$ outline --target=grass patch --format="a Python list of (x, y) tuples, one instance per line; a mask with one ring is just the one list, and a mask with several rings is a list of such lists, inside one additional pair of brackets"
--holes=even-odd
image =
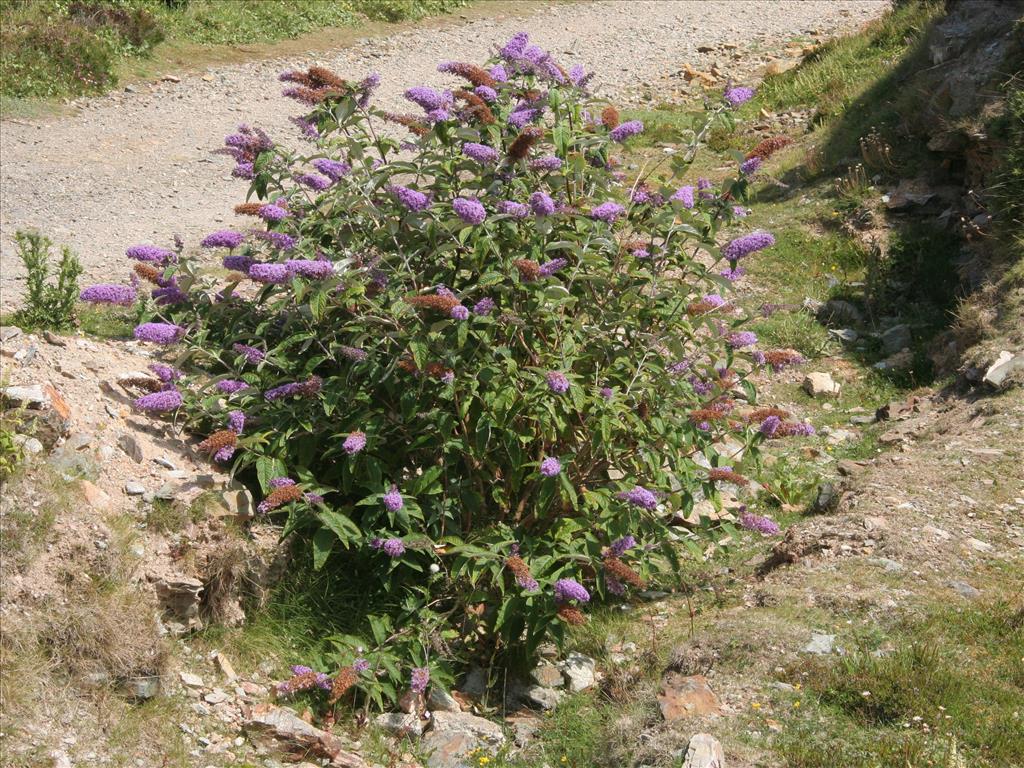
[(761, 344), (766, 347), (795, 349), (809, 359), (817, 358), (825, 352), (830, 340), (827, 329), (820, 324), (807, 312), (797, 311), (793, 312), (777, 312), (766, 318), (751, 324), (751, 330), (756, 333)]
[(30, 563), (43, 545), (57, 517), (78, 499), (73, 487), (61, 479), (57, 473), (45, 467), (31, 474), (20, 474), (4, 482), (2, 487), (0, 512), (0, 572), (7, 574), (16, 572)]
[(862, 647), (850, 656), (834, 662), (809, 662), (791, 673), (791, 679), (803, 683), (812, 696), (804, 697), (809, 708), (805, 716), (790, 720), (775, 746), (788, 765), (803, 768), (877, 768), (890, 765), (946, 765), (954, 743), (967, 764), (991, 767), (1024, 764), (1024, 732), (1019, 721), (1024, 712), (1024, 674), (1020, 662), (1024, 655), (1024, 607), (1003, 603), (957, 609), (940, 608), (926, 617), (897, 626), (889, 639), (896, 648), (890, 653), (877, 655), (872, 647)]

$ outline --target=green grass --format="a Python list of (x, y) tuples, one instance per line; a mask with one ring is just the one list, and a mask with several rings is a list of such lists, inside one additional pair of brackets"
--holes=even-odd
[(890, 653), (875, 654), (879, 642), (867, 644), (849, 656), (832, 662), (810, 661), (790, 671), (789, 680), (803, 683), (807, 691), (801, 716), (787, 719), (775, 746), (780, 757), (795, 768), (881, 768), (893, 765), (947, 765), (952, 744), (956, 743), (967, 765), (996, 767), (1024, 764), (1024, 729), (1020, 725), (1024, 707), (1024, 608), (1005, 602), (959, 609), (937, 608), (925, 617), (900, 624), (885, 640), (895, 648)]
[(120, 0), (110, 3), (102, 0), (21, 0), (0, 5), (0, 89), (7, 108), (25, 109), (25, 103), (12, 103), (11, 99), (68, 97), (103, 92), (116, 85), (125, 63), (161, 55), (161, 50), (193, 46), (230, 46), (249, 45), (293, 39), (320, 29), (357, 26), (367, 21), (396, 22), (449, 12), (466, 4), (467, 0), (259, 0), (247, 2), (231, 0)]

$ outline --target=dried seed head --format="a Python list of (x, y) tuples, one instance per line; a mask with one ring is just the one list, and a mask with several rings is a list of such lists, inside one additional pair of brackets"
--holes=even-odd
[(234, 206), (234, 212), (238, 215), (258, 216), (261, 208), (263, 204), (259, 203), (242, 203)]
[(348, 690), (354, 686), (358, 679), (358, 673), (351, 667), (346, 667), (338, 671), (337, 675), (333, 680), (328, 704), (334, 705)]
[(520, 259), (513, 262), (520, 275), (521, 280), (525, 282), (531, 282), (536, 280), (540, 275), (540, 265), (535, 261), (524, 259)]
[(543, 135), (543, 130), (535, 126), (528, 126), (522, 131), (512, 143), (508, 150), (508, 155), (514, 162), (525, 158), (531, 148)]
[(205, 453), (214, 453), (225, 447), (234, 447), (237, 443), (237, 433), (229, 429), (217, 431), (209, 436), (199, 444), (198, 449)]
[(726, 413), (721, 410), (713, 408), (705, 408), (696, 410), (690, 412), (689, 419), (695, 423), (716, 421), (720, 421), (726, 419)]
[(262, 509), (268, 511), (276, 509), (285, 504), (300, 500), (304, 497), (300, 486), (296, 485), (287, 485), (275, 489), (268, 495), (260, 505)]
[(326, 68), (318, 66), (312, 66), (307, 71), (307, 75), (318, 87), (342, 90), (346, 88), (348, 84), (345, 80)]
[(493, 113), (488, 105), (481, 97), (474, 93), (463, 90), (454, 91), (454, 97), (466, 102), (466, 109), (464, 110), (466, 117), (474, 119), (486, 125), (495, 124), (495, 119)]
[(421, 118), (413, 115), (392, 113), (384, 113), (382, 116), (389, 121), (404, 126), (414, 134), (419, 136), (423, 136), (429, 132), (429, 125)]
[(123, 387), (132, 387), (150, 392), (156, 392), (164, 389), (164, 383), (157, 379), (146, 377), (131, 377), (119, 380), (119, 384)]
[(751, 423), (761, 423), (766, 419), (773, 416), (780, 419), (786, 419), (790, 416), (789, 412), (779, 408), (773, 407), (767, 407), (754, 410), (746, 415), (746, 420)]
[(775, 136), (763, 140), (752, 150), (746, 155), (746, 159), (760, 158), (762, 160), (767, 160), (771, 155), (792, 143), (792, 139), (786, 136)]
[(626, 564), (618, 558), (614, 556), (609, 556), (604, 559), (604, 568), (609, 575), (621, 582), (630, 584), (641, 589), (645, 584), (642, 578)]
[(586, 623), (586, 616), (578, 607), (566, 604), (558, 607), (557, 616), (571, 626), (579, 626)]
[(419, 309), (430, 309), (445, 314), (449, 314), (453, 308), (459, 304), (458, 299), (451, 295), (443, 295), (432, 294), (428, 295), (418, 295), (406, 297), (403, 301)]
[(485, 70), (479, 66), (467, 63), (459, 62), (451, 62), (444, 65), (443, 71), (462, 77), (470, 82), (475, 86), (485, 86), (493, 89), (497, 86), (494, 78)]
[(737, 485), (745, 485), (749, 483), (748, 479), (740, 474), (728, 468), (714, 468), (709, 471), (709, 480), (714, 481), (721, 481), (730, 482)]
[(164, 272), (157, 267), (150, 264), (140, 263), (136, 263), (133, 268), (136, 275), (145, 280), (154, 284), (159, 284)]
[(620, 116), (618, 111), (614, 106), (610, 105), (601, 110), (601, 123), (610, 130), (616, 128), (620, 123)]

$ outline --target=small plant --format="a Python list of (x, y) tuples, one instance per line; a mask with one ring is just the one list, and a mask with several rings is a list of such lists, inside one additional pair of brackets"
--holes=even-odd
[(11, 423), (0, 423), (0, 486), (7, 481), (24, 459), (22, 447), (16, 440), (16, 433), (11, 427)]
[(835, 193), (842, 198), (859, 200), (871, 184), (863, 165), (859, 163), (848, 168), (844, 175), (835, 179), (834, 185)]
[(57, 267), (56, 280), (51, 282), (51, 240), (38, 232), (28, 231), (18, 231), (15, 236), (18, 255), (25, 267), (27, 274), (27, 287), (26, 306), (15, 313), (15, 321), (28, 328), (66, 329), (73, 324), (74, 312), (79, 293), (78, 278), (82, 272), (81, 263), (67, 246), (61, 248), (61, 259)]

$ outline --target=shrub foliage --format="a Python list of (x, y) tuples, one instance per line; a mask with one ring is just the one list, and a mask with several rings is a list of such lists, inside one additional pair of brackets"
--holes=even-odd
[[(768, 233), (750, 233), (719, 247), (719, 232), (742, 216), (748, 178), (740, 170), (719, 188), (679, 185), (708, 126), (731, 122), (730, 107), (750, 96), (748, 88), (731, 91), (684, 136), (691, 144), (630, 181), (616, 166), (620, 147), (643, 126), (620, 122), (615, 108), (593, 97), (579, 67), (567, 72), (520, 34), (507, 43), (487, 68), (445, 62), (454, 89), (410, 88), (405, 97), (420, 108), (413, 114), (391, 114), (369, 105), (377, 76), (352, 84), (321, 68), (283, 74), (287, 93), (310, 108), (298, 122), (309, 143), (297, 153), (247, 125), (225, 140), (237, 176), (251, 180), (249, 200), (235, 210), (249, 225), (209, 235), (202, 246), (221, 251), (224, 269), (211, 270), (203, 259), (149, 246), (129, 248), (140, 274), (158, 284), (151, 307), (159, 317), (135, 330), (139, 339), (176, 345), (186, 376), (163, 370), (164, 388), (139, 399), (140, 408), (169, 412), (205, 439), (199, 448), (261, 486), (260, 513), (281, 517), (285, 534), (305, 537), (317, 568), (334, 558), (344, 562), (345, 579), (383, 597), (361, 636), (335, 637), (340, 675), (334, 690), (361, 687), (378, 701), (399, 694), (406, 661), (418, 666), (412, 688), (423, 685), (424, 668), (443, 670), (453, 658), (514, 661), (584, 618), (586, 602), (642, 587), (654, 573), (670, 572), (681, 552), (723, 529), (692, 518), (696, 500), (716, 497), (716, 481), (746, 482), (730, 469), (738, 446), (750, 454), (764, 437), (807, 431), (772, 414), (748, 411), (756, 397), (748, 375), (759, 363), (783, 364), (788, 352), (764, 356), (737, 309), (720, 296), (740, 271), (736, 260), (773, 242)], [(290, 689), (331, 685), (300, 667)]]

